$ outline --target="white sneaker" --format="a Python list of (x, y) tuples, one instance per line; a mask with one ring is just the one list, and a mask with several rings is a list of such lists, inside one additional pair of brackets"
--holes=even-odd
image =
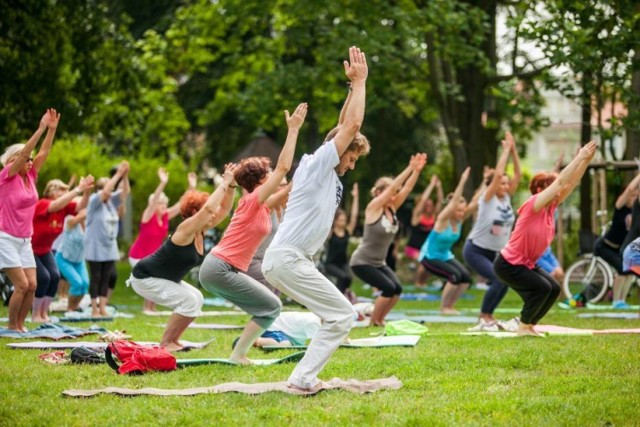
[(483, 282), (479, 282), (475, 284), (475, 288), (482, 291), (487, 291), (490, 287), (487, 283)]
[(468, 328), (467, 331), (472, 332), (497, 332), (500, 330), (497, 324), (493, 322), (488, 322), (482, 319), (481, 318), (479, 322), (476, 326)]
[(507, 321), (498, 321), (497, 324), (498, 328), (503, 331), (512, 332), (517, 332), (520, 324), (520, 320), (517, 316)]

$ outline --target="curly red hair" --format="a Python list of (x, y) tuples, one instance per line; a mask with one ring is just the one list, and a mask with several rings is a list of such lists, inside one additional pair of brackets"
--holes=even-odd
[(269, 172), (271, 164), (270, 159), (266, 157), (252, 157), (241, 160), (236, 171), (235, 172), (234, 177), (238, 185), (242, 187), (250, 193), (255, 189)]
[(532, 195), (534, 195), (542, 191), (554, 182), (558, 175), (554, 172), (541, 172), (535, 175), (534, 175), (530, 182), (529, 188)]
[(189, 218), (197, 213), (205, 204), (209, 197), (208, 193), (199, 191), (191, 190), (186, 193), (180, 200), (180, 213), (183, 219)]

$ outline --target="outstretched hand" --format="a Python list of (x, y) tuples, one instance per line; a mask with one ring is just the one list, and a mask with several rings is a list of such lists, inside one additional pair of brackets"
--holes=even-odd
[(169, 174), (165, 169), (161, 167), (162, 168), (158, 168), (158, 176), (162, 184), (167, 184), (169, 180)]
[(307, 112), (307, 107), (308, 109), (307, 103), (300, 103), (297, 107), (293, 114), (291, 117), (288, 110), (284, 111), (287, 124), (290, 130), (299, 130), (304, 122)]
[(597, 150), (597, 146), (595, 142), (594, 141), (590, 141), (589, 143), (582, 147), (580, 149), (578, 153), (578, 157), (589, 161), (594, 157)]
[(511, 132), (507, 131), (505, 134), (505, 140), (509, 143), (510, 147), (511, 150), (515, 150), (515, 141)]
[(85, 191), (93, 187), (94, 183), (94, 177), (91, 175), (87, 175), (86, 177), (82, 177), (77, 187), (83, 191)]
[(224, 167), (223, 179), (223, 183), (226, 183), (228, 185), (235, 185), (235, 172), (237, 169), (237, 164), (233, 163), (227, 163)]
[(467, 167), (463, 172), (461, 175), (461, 180), (462, 180), (466, 181), (469, 177), (471, 168), (469, 167)]
[[(505, 135), (505, 139), (501, 141), (502, 146), (504, 151), (509, 151), (512, 149), (513, 143), (513, 139), (511, 138), (507, 138), (507, 135)], [(510, 133), (508, 133), (506, 134), (510, 135)]]
[(410, 165), (415, 171), (419, 172), (423, 171), (422, 170), (425, 166), (427, 162), (427, 155), (424, 153), (416, 153), (416, 154), (412, 156), (410, 161)]
[(194, 172), (189, 172), (187, 176), (188, 183), (188, 187), (191, 189), (195, 189), (197, 185), (197, 174)]
[(365, 54), (359, 48), (352, 46), (349, 50), (349, 61), (344, 61), (343, 66), (344, 64), (345, 73), (347, 77), (351, 82), (362, 81), (366, 80), (368, 73), (368, 67)]
[(55, 130), (59, 124), (60, 114), (54, 109), (50, 108), (46, 110), (46, 111), (41, 119), (40, 123), (40, 127), (42, 128), (46, 127), (51, 130)]

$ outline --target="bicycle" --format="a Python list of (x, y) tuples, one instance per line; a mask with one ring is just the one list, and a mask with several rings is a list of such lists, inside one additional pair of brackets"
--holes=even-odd
[(0, 295), (2, 298), (4, 306), (8, 306), (9, 302), (14, 290), (13, 284), (9, 280), (4, 272), (0, 272)]
[[(612, 288), (614, 279), (614, 272), (607, 262), (592, 252), (585, 253), (567, 269), (562, 286), (563, 292), (568, 299), (570, 305), (574, 307), (580, 304), (592, 303), (596, 303), (601, 300), (610, 288)], [(601, 230), (600, 237), (604, 237), (608, 228), (611, 223), (607, 223)], [(595, 212), (597, 217), (606, 217), (607, 211), (604, 210)]]

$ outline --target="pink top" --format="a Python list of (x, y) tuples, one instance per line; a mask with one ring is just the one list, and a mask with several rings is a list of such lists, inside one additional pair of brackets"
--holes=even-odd
[(131, 247), (129, 253), (129, 257), (138, 260), (146, 257), (154, 253), (162, 244), (168, 233), (169, 225), (169, 219), (168, 214), (166, 211), (161, 219), (160, 224), (155, 213), (147, 223), (141, 222), (139, 235)]
[(67, 215), (76, 215), (76, 203), (72, 201), (61, 209), (55, 212), (49, 212), (48, 210), (53, 200), (44, 198), (38, 201), (35, 207), (35, 213), (33, 219), (33, 226), (32, 247), (35, 255), (41, 256), (51, 252), (54, 240), (62, 233), (63, 229), (64, 221)]
[(27, 181), (26, 186), (22, 176), (17, 173), (14, 176), (8, 177), (10, 164), (4, 167), (0, 172), (0, 218), (0, 230), (12, 236), (20, 238), (30, 238), (33, 233), (33, 220), (36, 204), (38, 200), (38, 195), (35, 183), (37, 176), (36, 170), (32, 168), (26, 175)]
[(513, 265), (523, 265), (530, 269), (534, 268), (537, 261), (553, 240), (555, 233), (555, 229), (554, 214), (557, 206), (557, 202), (553, 202), (538, 212), (534, 213), (534, 205), (537, 195), (533, 195), (522, 205), (518, 211), (519, 216), (514, 229), (507, 244), (500, 252), (505, 261)]
[(241, 271), (246, 271), (255, 253), (261, 242), (271, 231), (270, 209), (264, 204), (258, 203), (258, 190), (252, 192), (242, 197), (221, 241), (212, 249), (211, 253)]

